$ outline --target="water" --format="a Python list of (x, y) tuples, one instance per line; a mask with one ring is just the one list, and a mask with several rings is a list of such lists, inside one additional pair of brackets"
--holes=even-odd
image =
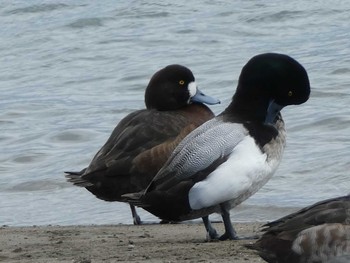
[[(0, 2), (0, 94), (0, 225), (23, 226), (21, 225), (131, 223), (128, 205), (120, 203), (109, 203), (99, 200), (85, 190), (65, 182), (63, 170), (77, 170), (86, 166), (120, 119), (130, 112), (143, 107), (143, 93), (150, 77), (155, 71), (168, 64), (179, 63), (191, 68), (201, 89), (206, 93), (221, 99), (223, 104), (211, 108), (217, 114), (228, 104), (235, 89), (240, 69), (252, 55), (264, 52), (279, 52), (288, 54), (300, 61), (308, 71), (312, 87), (311, 99), (302, 106), (290, 106), (283, 110), (288, 133), (288, 142), (283, 161), (275, 175), (263, 189), (231, 213), (235, 221), (259, 221), (270, 220), (318, 200), (350, 193), (349, 171), (350, 129), (350, 4), (346, 1), (290, 1), (281, 3), (277, 1), (109, 1), (35, 1), (6, 1)], [(145, 212), (141, 212), (142, 219), (152, 221), (157, 220)]]

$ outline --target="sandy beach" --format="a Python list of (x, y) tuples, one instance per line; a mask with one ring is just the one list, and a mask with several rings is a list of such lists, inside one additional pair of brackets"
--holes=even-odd
[[(131, 225), (52, 226), (10, 227), (6, 226), (0, 227), (0, 262), (72, 262), (79, 263), (102, 262), (238, 262), (264, 262), (252, 251), (241, 245), (252, 242), (252, 240), (206, 242), (204, 227), (201, 223), (182, 223), (180, 224), (154, 224), (137, 226)], [(240, 236), (250, 236), (259, 234), (261, 223), (235, 223), (235, 228)], [(223, 223), (214, 223), (215, 228), (223, 234)]]

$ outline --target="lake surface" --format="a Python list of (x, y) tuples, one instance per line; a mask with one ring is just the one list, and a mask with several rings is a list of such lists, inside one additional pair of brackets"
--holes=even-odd
[[(346, 194), (350, 192), (350, 49), (350, 3), (346, 1), (290, 1), (286, 2), (253, 0), (247, 1), (66, 1), (5, 0), (0, 3), (0, 131), (0, 225), (21, 226), (28, 225), (115, 224), (132, 222), (128, 205), (121, 203), (107, 203), (96, 198), (86, 190), (67, 183), (62, 172), (66, 170), (79, 170), (87, 166), (94, 155), (104, 143), (117, 123), (128, 113), (144, 107), (143, 97), (146, 85), (155, 71), (169, 64), (183, 64), (192, 70), (201, 89), (207, 94), (219, 98), (223, 103), (211, 107), (215, 113), (221, 112), (228, 104), (235, 90), (241, 68), (253, 55), (266, 52), (286, 53), (301, 62), (308, 71), (312, 87), (311, 100), (300, 106), (289, 106), (282, 111), (288, 132), (287, 146), (282, 163), (273, 178), (255, 195), (232, 211), (232, 221), (262, 221), (271, 220), (319, 200)], [(157, 222), (156, 218), (140, 210), (142, 220)]]

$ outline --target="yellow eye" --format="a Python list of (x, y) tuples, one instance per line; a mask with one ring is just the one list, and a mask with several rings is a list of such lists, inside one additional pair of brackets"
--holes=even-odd
[(180, 80), (179, 83), (180, 85), (184, 85), (185, 81), (184, 80)]
[(293, 92), (291, 91), (290, 92), (289, 90), (288, 95), (290, 98), (293, 94)]

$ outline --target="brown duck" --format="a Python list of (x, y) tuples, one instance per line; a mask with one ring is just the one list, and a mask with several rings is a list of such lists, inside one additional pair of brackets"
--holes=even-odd
[[(221, 101), (205, 95), (198, 89), (192, 72), (186, 67), (179, 65), (170, 65), (154, 73), (145, 91), (145, 99), (146, 109), (139, 110), (131, 113), (120, 121), (107, 141), (97, 153), (88, 167), (79, 172), (66, 172), (66, 178), (75, 185), (84, 187), (98, 198), (107, 201), (121, 201), (121, 195), (132, 192), (137, 192), (145, 189), (162, 166), (180, 141), (191, 131), (214, 116), (213, 112), (202, 103), (216, 104)], [(141, 220), (137, 214), (134, 206), (130, 205), (133, 217), (134, 224), (140, 224)]]

